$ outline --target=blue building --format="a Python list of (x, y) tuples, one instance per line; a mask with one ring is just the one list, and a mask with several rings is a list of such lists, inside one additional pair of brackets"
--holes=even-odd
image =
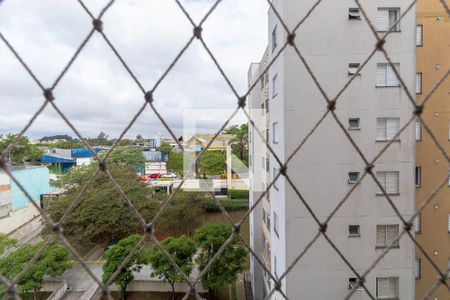
[[(48, 153), (41, 155), (41, 161), (42, 163), (50, 166), (50, 172), (54, 174), (62, 174), (67, 172), (72, 166), (77, 165), (87, 165), (91, 163), (94, 156), (89, 150), (88, 148), (76, 148), (72, 149), (50, 149)], [(97, 153), (101, 150), (99, 147), (93, 147), (92, 149)]]

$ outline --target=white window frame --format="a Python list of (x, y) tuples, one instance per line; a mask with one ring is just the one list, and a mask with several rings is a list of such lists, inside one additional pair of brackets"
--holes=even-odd
[(272, 132), (272, 140), (273, 144), (278, 144), (279, 140), (278, 133), (278, 122), (273, 122), (272, 127), (273, 131)]
[(415, 185), (416, 187), (420, 187), (421, 185), (422, 175), (422, 171), (421, 166), (416, 166), (415, 169)]
[(361, 20), (361, 13), (359, 9), (360, 8), (351, 7), (353, 8), (349, 8), (348, 12), (349, 16), (348, 15), (349, 20)]
[[(377, 9), (377, 31), (380, 32), (385, 32), (389, 30), (397, 21), (400, 17), (401, 15), (400, 8), (398, 7), (381, 7)], [(390, 30), (392, 32), (400, 32), (400, 21), (395, 27)], [(396, 18), (392, 20), (392, 15), (395, 11)]]
[[(359, 179), (359, 174), (361, 173), (354, 171), (350, 172), (348, 174), (348, 182), (349, 184), (353, 184), (357, 183)], [(356, 178), (357, 176), (356, 180), (352, 180), (351, 177), (351, 175), (355, 175), (356, 173)]]
[[(349, 118), (348, 121), (348, 130), (360, 130), (360, 118)], [(355, 127), (351, 126), (351, 125), (354, 120), (357, 124), (357, 126)]]
[[(376, 280), (376, 295), (377, 299), (385, 299), (394, 300), (399, 299), (399, 277), (377, 277)], [(386, 294), (381, 294), (380, 287), (381, 283), (386, 284), (385, 288), (386, 290)]]
[[(389, 246), (398, 236), (399, 234), (399, 225), (397, 224), (381, 224), (377, 225), (376, 226), (376, 248), (385, 248)], [(399, 241), (397, 241), (393, 246), (393, 248), (399, 248)]]
[(273, 229), (277, 237), (279, 238), (279, 219), (278, 214), (274, 211), (273, 217), (274, 215), (273, 224)]
[(421, 260), (420, 258), (416, 258), (415, 261), (415, 278), (416, 280), (421, 278)]
[[(376, 87), (400, 87), (400, 82), (394, 71), (392, 67), (389, 63), (377, 63), (376, 78)], [(399, 71), (400, 73), (400, 64), (398, 63), (393, 63), (394, 66), (398, 73)]]
[(273, 30), (272, 33), (272, 53), (273, 53), (275, 49), (276, 49), (278, 44), (277, 43), (277, 25), (275, 25)]
[[(360, 237), (360, 225), (356, 224), (353, 224), (348, 226), (348, 237)], [(354, 227), (352, 226), (357, 227), (357, 231), (359, 232), (356, 233), (352, 233), (350, 230), (351, 227)]]
[[(399, 195), (400, 193), (400, 186), (399, 182), (400, 178), (399, 175), (399, 171), (376, 171), (376, 176), (386, 193), (386, 194), (391, 195)], [(378, 190), (377, 195), (383, 195), (383, 193), (378, 187)]]
[(420, 120), (418, 119), (416, 119), (415, 122), (415, 140), (417, 141), (421, 141), (422, 139), (422, 124)]
[(416, 27), (416, 46), (420, 47), (423, 46), (423, 25), (421, 24), (417, 24)]
[[(376, 141), (379, 142), (386, 142), (391, 140), (398, 134), (400, 126), (400, 118), (396, 117), (381, 117), (376, 119)], [(399, 137), (397, 137), (395, 141), (399, 141)]]
[[(359, 67), (360, 67), (360, 63), (349, 63), (348, 66), (348, 74), (349, 76), (354, 75), (356, 74)], [(359, 72), (358, 75), (361, 75)]]
[(277, 78), (278, 74), (275, 74), (272, 79), (272, 98), (276, 97), (278, 93), (277, 88)]
[(414, 220), (414, 226), (415, 232), (416, 234), (420, 234), (421, 232), (421, 214), (419, 214), (421, 213), (417, 214)]
[(415, 90), (416, 94), (422, 94), (422, 74), (423, 73), (420, 72), (416, 73), (415, 82)]
[(358, 285), (358, 279), (354, 277), (350, 277), (352, 278), (348, 278), (348, 289), (351, 290), (356, 288), (357, 291), (361, 291), (365, 289), (361, 286), (358, 286), (358, 288), (355, 287)]

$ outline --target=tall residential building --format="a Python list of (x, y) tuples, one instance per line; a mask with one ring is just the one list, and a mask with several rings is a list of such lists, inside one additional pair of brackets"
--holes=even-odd
[[(434, 86), (448, 71), (450, 67), (450, 19), (439, 0), (419, 0), (417, 5), (416, 72), (416, 86), (417, 102), (421, 103)], [(435, 261), (436, 265), (444, 274), (450, 266), (450, 180), (439, 192), (416, 220), (416, 238), (429, 256)], [(416, 206), (419, 207), (422, 203), (448, 174), (450, 166), (429, 135), (420, 123), (416, 123)], [(423, 119), (448, 155), (450, 155), (450, 97), (449, 92), (450, 80), (448, 76), (426, 104), (423, 114)], [(436, 282), (438, 274), (434, 267), (427, 261), (422, 252), (416, 249), (416, 299), (420, 299), (431, 287)], [(431, 295), (430, 299), (442, 300), (450, 298), (449, 291), (442, 286)]]
[[(365, 164), (333, 117), (329, 114), (287, 165), (287, 174), (320, 221), (324, 222), (350, 189), (354, 187), (354, 191), (328, 224), (327, 235), (359, 274), (364, 273), (403, 229), (403, 224), (370, 176), (366, 177), (355, 186), (365, 169)], [(259, 80), (248, 99), (250, 114), (280, 161), (285, 162), (327, 110), (327, 103), (292, 47), (288, 46), (270, 67), (266, 76), (259, 78), (287, 40), (286, 32), (272, 9), (268, 11), (268, 48), (260, 63), (251, 64), (248, 76), (250, 85)], [(326, 93), (331, 97), (335, 96), (375, 47), (376, 40), (353, 0), (321, 2), (296, 32), (295, 42)], [(370, 162), (412, 117), (413, 106), (383, 54), (378, 51), (337, 101), (335, 112), (349, 134)], [(251, 257), (254, 299), (263, 299), (274, 287), (274, 283), (260, 265), (259, 259), (276, 278), (282, 276), (319, 231), (319, 226), (303, 204), (289, 182), (282, 175), (271, 188), (268, 196), (261, 201), (250, 217), (250, 229), (251, 245), (259, 258)], [(282, 291), (291, 299), (343, 299), (356, 284), (356, 276), (326, 240), (322, 234), (282, 280)], [(415, 166), (415, 146), (414, 126), (410, 125), (375, 162), (374, 173), (404, 218), (411, 218), (415, 210), (414, 170)], [(365, 283), (370, 293), (378, 299), (414, 299), (414, 245), (406, 235), (399, 242), (370, 272)], [(416, 16), (413, 9), (393, 29), (384, 46), (410, 91), (415, 87), (415, 58)], [(250, 126), (251, 205), (257, 201), (265, 188), (279, 172), (279, 165), (260, 139), (255, 127)], [(400, 0), (370, 1), (361, 1), (380, 35), (393, 25), (410, 4)], [(307, 14), (316, 1), (274, 0), (273, 4), (290, 30)], [(352, 299), (370, 299), (364, 290), (358, 289)], [(283, 299), (276, 291), (270, 299)]]

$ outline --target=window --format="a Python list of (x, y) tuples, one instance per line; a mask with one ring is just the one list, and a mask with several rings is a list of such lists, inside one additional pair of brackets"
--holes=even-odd
[(269, 172), (270, 170), (270, 160), (267, 156), (266, 158), (266, 172)]
[(393, 139), (397, 134), (399, 130), (399, 118), (377, 118), (376, 140), (377, 141), (389, 141)]
[(419, 215), (416, 215), (414, 222), (415, 233), (421, 233), (421, 214), (417, 214)]
[(265, 112), (268, 113), (269, 111), (269, 103), (268, 98), (265, 102)]
[[(380, 171), (376, 173), (377, 177), (377, 178), (387, 194), (389, 194), (394, 195), (399, 194), (399, 172), (397, 171)], [(379, 194), (382, 194), (382, 191), (379, 191)]]
[(273, 77), (272, 82), (272, 97), (275, 97), (276, 96), (278, 92), (277, 91), (277, 74)]
[(421, 121), (417, 119), (415, 121), (415, 137), (416, 141), (420, 141), (422, 138), (422, 128)]
[[(385, 32), (387, 31), (396, 23), (400, 16), (400, 9), (398, 8), (378, 8), (377, 15), (377, 30), (381, 32)], [(398, 23), (390, 30), (396, 32), (400, 31), (400, 23)]]
[[(273, 177), (274, 179), (277, 175), (278, 177), (279, 171), (279, 169), (277, 168), (273, 168)], [(277, 184), (278, 180), (280, 177), (273, 183), (273, 187), (277, 190), (278, 190), (278, 186)]]
[(348, 15), (349, 20), (360, 20), (361, 18), (360, 10), (357, 8), (349, 8), (349, 17)]
[(277, 216), (276, 212), (274, 212), (274, 231), (277, 236), (278, 238), (279, 236), (279, 223), (278, 214)]
[[(356, 74), (358, 69), (360, 65), (359, 63), (349, 63), (348, 66), (348, 75), (352, 75)], [(359, 73), (358, 75), (360, 75)]]
[(348, 129), (351, 130), (359, 130), (360, 128), (360, 119), (358, 118), (350, 118), (348, 122)]
[(357, 278), (349, 278), (348, 281), (348, 289), (353, 289), (362, 290), (364, 289), (360, 286), (358, 286), (358, 282)]
[(415, 264), (415, 277), (416, 279), (420, 279), (421, 275), (421, 260), (417, 258), (416, 257)]
[[(398, 79), (393, 69), (390, 64), (384, 63), (379, 63), (377, 64), (376, 85), (378, 87), (396, 87), (400, 86), (399, 80)], [(399, 63), (395, 63), (393, 64), (397, 71), (399, 70), (400, 65)]]
[(261, 115), (264, 115), (264, 103), (262, 103), (261, 106)]
[(421, 185), (421, 166), (416, 166), (415, 169), (415, 183), (416, 187), (420, 187)]
[(422, 73), (416, 73), (415, 90), (416, 94), (422, 94)]
[[(395, 224), (391, 225), (377, 225), (376, 230), (376, 247), (378, 248), (382, 248), (387, 247), (397, 238), (399, 231), (399, 225)], [(399, 247), (398, 240), (393, 246), (395, 247)]]
[(276, 49), (277, 45), (277, 26), (275, 26), (272, 32), (272, 52)]
[(399, 281), (398, 277), (377, 277), (376, 282), (376, 295), (377, 299), (399, 299)]
[(360, 237), (360, 225), (349, 225), (348, 230), (348, 236), (351, 237)]
[(419, 23), (416, 27), (416, 46), (423, 46), (423, 25), (419, 25)]
[(270, 132), (269, 134), (269, 129), (268, 128), (265, 130), (266, 134), (266, 140), (267, 144), (269, 142), (269, 138)]
[(277, 278), (278, 278), (277, 271), (277, 258), (278, 257), (274, 256), (274, 273)]
[(271, 226), (270, 222), (271, 224), (270, 214), (268, 213), (266, 213), (266, 226), (270, 233), (270, 224)]
[(348, 182), (349, 184), (353, 184), (357, 182), (359, 178), (359, 172), (349, 172), (348, 175)]
[(276, 144), (278, 143), (278, 122), (274, 122), (273, 125), (273, 143)]

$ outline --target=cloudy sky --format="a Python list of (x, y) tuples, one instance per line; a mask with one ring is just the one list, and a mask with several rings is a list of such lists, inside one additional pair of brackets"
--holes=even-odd
[[(96, 32), (54, 91), (57, 104), (84, 136), (95, 136), (101, 130), (113, 137), (117, 136), (124, 128), (143, 103), (143, 95), (100, 35)], [(91, 29), (91, 19), (76, 0), (0, 0), (0, 31), (10, 42), (45, 86), (50, 86)], [(192, 35), (192, 26), (173, 0), (117, 0), (103, 17), (104, 31), (147, 90), (151, 88)], [(178, 134), (182, 134), (183, 114), (187, 112), (197, 115), (202, 130), (214, 131), (230, 112), (226, 108), (236, 107), (236, 99), (206, 52), (198, 41), (194, 42), (155, 92), (155, 105), (169, 125)], [(211, 15), (203, 26), (203, 37), (234, 86), (241, 95), (247, 88), (246, 76), (249, 64), (260, 59), (267, 43), (267, 4), (265, 0), (224, 0)], [(32, 80), (2, 41), (0, 41), (0, 134), (15, 132), (21, 129), (43, 102), (40, 89)], [(33, 138), (56, 134), (74, 134), (60, 119), (49, 105), (25, 134)], [(148, 107), (128, 133), (129, 138), (137, 135), (150, 136), (156, 133), (168, 135), (153, 112)], [(214, 0), (183, 0), (183, 4), (197, 23), (213, 4)], [(94, 15), (98, 14), (107, 1), (103, 0), (88, 0), (86, 5)], [(224, 109), (213, 115), (197, 109)], [(243, 116), (237, 116), (234, 122), (242, 122)]]

